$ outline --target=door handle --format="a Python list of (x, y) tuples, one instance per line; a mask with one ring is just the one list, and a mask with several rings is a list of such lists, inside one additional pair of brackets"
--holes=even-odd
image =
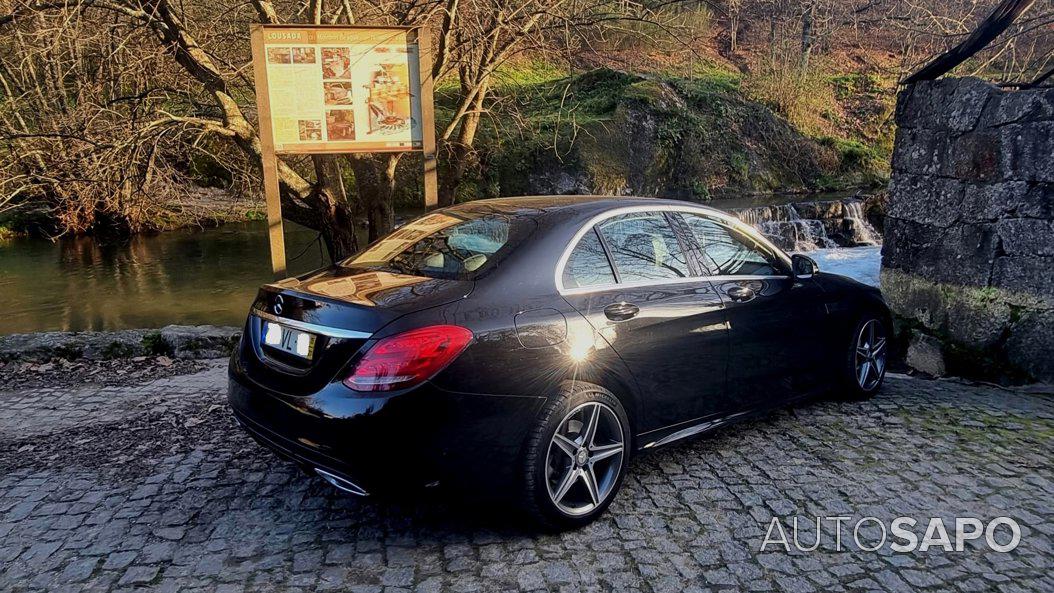
[(753, 299), (755, 296), (754, 290), (746, 286), (735, 286), (728, 289), (727, 294), (732, 301), (741, 302), (747, 302)]
[(607, 318), (613, 321), (623, 321), (628, 320), (636, 316), (639, 312), (639, 307), (633, 304), (624, 302), (620, 302), (609, 305), (605, 307), (604, 312)]

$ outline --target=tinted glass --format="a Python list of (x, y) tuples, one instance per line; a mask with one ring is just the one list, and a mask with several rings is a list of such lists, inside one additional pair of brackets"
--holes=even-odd
[(348, 266), (384, 269), (399, 273), (443, 278), (470, 279), (499, 260), (534, 226), (534, 222), (526, 218), (495, 214), (479, 215), (437, 212), (412, 221), (369, 246), (366, 250), (344, 262)]
[(565, 288), (572, 288), (602, 285), (615, 283), (615, 278), (601, 243), (595, 231), (591, 229), (581, 239), (569, 257), (564, 268), (562, 281)]
[(674, 231), (662, 213), (633, 213), (619, 216), (600, 223), (599, 229), (607, 243), (622, 282), (630, 282), (676, 278), (689, 276), (689, 268)]
[(691, 214), (681, 214), (693, 233), (704, 253), (711, 261), (716, 275), (783, 275), (774, 256), (748, 236), (707, 218)]

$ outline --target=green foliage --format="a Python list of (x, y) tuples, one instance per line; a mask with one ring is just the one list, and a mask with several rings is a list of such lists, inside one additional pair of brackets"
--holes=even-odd
[(865, 94), (885, 93), (888, 85), (887, 81), (877, 74), (873, 73), (858, 73), (853, 72), (834, 75), (828, 79), (834, 89), (835, 95), (840, 101)]
[(494, 76), (493, 89), (501, 94), (512, 93), (529, 92), (540, 85), (546, 85), (566, 78), (568, 74), (566, 68), (562, 68), (553, 63), (540, 60), (532, 60), (508, 65), (498, 69)]
[(533, 87), (520, 87), (520, 95), (516, 98), (523, 102), (521, 111), (530, 123), (541, 127), (541, 131), (552, 130), (546, 127), (573, 119), (579, 125), (608, 118), (614, 111), (626, 88), (643, 79), (634, 75), (605, 68), (584, 72), (571, 78), (565, 76), (539, 83)]
[(740, 91), (743, 79), (741, 74), (711, 66), (696, 68), (689, 78), (672, 76), (667, 79), (670, 83), (675, 85), (679, 91), (689, 99), (707, 97), (714, 92), (736, 93)]
[(730, 171), (734, 177), (742, 181), (748, 181), (749, 177), (749, 156), (741, 152), (737, 152), (732, 154), (729, 160), (729, 165)]
[(704, 181), (697, 179), (692, 179), (690, 185), (694, 201), (703, 202), (711, 201), (712, 197), (709, 186)]
[(170, 355), (172, 352), (170, 345), (164, 340), (159, 332), (149, 332), (143, 336), (142, 343), (145, 350), (148, 354), (155, 355)]
[(888, 154), (881, 147), (865, 144), (857, 140), (850, 140), (829, 136), (823, 136), (817, 140), (820, 145), (833, 149), (838, 154), (838, 167), (834, 172), (820, 179), (818, 185), (822, 190), (839, 190), (851, 187), (877, 187), (882, 185), (888, 180), (889, 172)]
[(830, 77), (836, 98), (844, 113), (838, 120), (840, 136), (847, 138), (856, 139), (872, 146), (883, 161), (888, 163), (892, 150), (895, 132), (893, 117), (894, 101), (897, 84), (895, 79), (881, 76), (873, 73), (846, 73)]
[[(559, 191), (573, 190), (584, 185), (598, 192), (622, 193), (625, 189), (702, 201), (730, 193), (844, 188), (883, 182), (888, 170), (888, 157), (881, 147), (865, 140), (848, 140), (835, 133), (834, 83), (816, 75), (795, 91), (804, 97), (816, 83), (827, 90), (797, 105), (823, 124), (800, 125), (765, 102), (756, 101), (756, 75), (745, 76), (710, 64), (697, 65), (688, 77), (667, 72), (644, 76), (602, 67), (570, 76), (567, 69), (536, 61), (505, 65), (494, 80), (492, 108), (482, 121), (475, 145), (479, 165), (458, 189), (457, 201), (535, 191), (538, 176), (559, 180)], [(448, 85), (449, 94), (438, 102), (437, 115), (441, 127), (456, 105), (456, 89)], [(852, 79), (856, 86), (873, 84), (870, 78)]]
[(43, 208), (31, 208), (24, 204), (18, 206), (0, 216), (0, 239), (8, 240), (34, 234), (47, 235), (57, 231), (55, 222), (49, 211)]
[(103, 350), (103, 357), (107, 359), (127, 358), (134, 354), (134, 350), (130, 345), (120, 342), (114, 341), (107, 345)]
[(856, 140), (850, 140), (829, 136), (824, 136), (817, 139), (821, 145), (831, 147), (838, 152), (841, 169), (847, 170), (860, 167), (871, 167), (881, 162), (881, 156), (875, 148), (864, 144)]
[(211, 152), (195, 151), (191, 153), (187, 167), (188, 174), (201, 186), (223, 188), (229, 187), (232, 181), (232, 175), (230, 169), (216, 160)]
[(22, 233), (0, 223), (0, 244), (17, 238), (23, 235)]

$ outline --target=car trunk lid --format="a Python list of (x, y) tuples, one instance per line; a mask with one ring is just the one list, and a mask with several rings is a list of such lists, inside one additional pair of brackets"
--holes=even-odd
[[(395, 319), (408, 313), (448, 303), (465, 297), (472, 291), (472, 281), (442, 279), (383, 271), (334, 266), (307, 275), (267, 285), (261, 288), (251, 308), (241, 355), (249, 377), (287, 394), (300, 395), (316, 391), (336, 377), (370, 340), (370, 336)], [(295, 338), (304, 333), (312, 344), (306, 357), (285, 351), (280, 346), (266, 343), (269, 329), (276, 335)]]

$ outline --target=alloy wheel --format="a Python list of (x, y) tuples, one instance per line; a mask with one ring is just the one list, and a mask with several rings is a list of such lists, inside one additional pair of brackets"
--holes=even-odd
[(870, 319), (862, 327), (856, 341), (855, 369), (857, 382), (861, 389), (868, 391), (875, 389), (882, 379), (886, 364), (886, 339), (884, 329), (879, 319)]
[(603, 503), (612, 493), (622, 470), (625, 448), (622, 425), (616, 413), (607, 405), (597, 402), (588, 402), (577, 407), (563, 418), (551, 440), (546, 459), (546, 472), (548, 493), (552, 502), (559, 510), (568, 515), (579, 516), (591, 512)]

